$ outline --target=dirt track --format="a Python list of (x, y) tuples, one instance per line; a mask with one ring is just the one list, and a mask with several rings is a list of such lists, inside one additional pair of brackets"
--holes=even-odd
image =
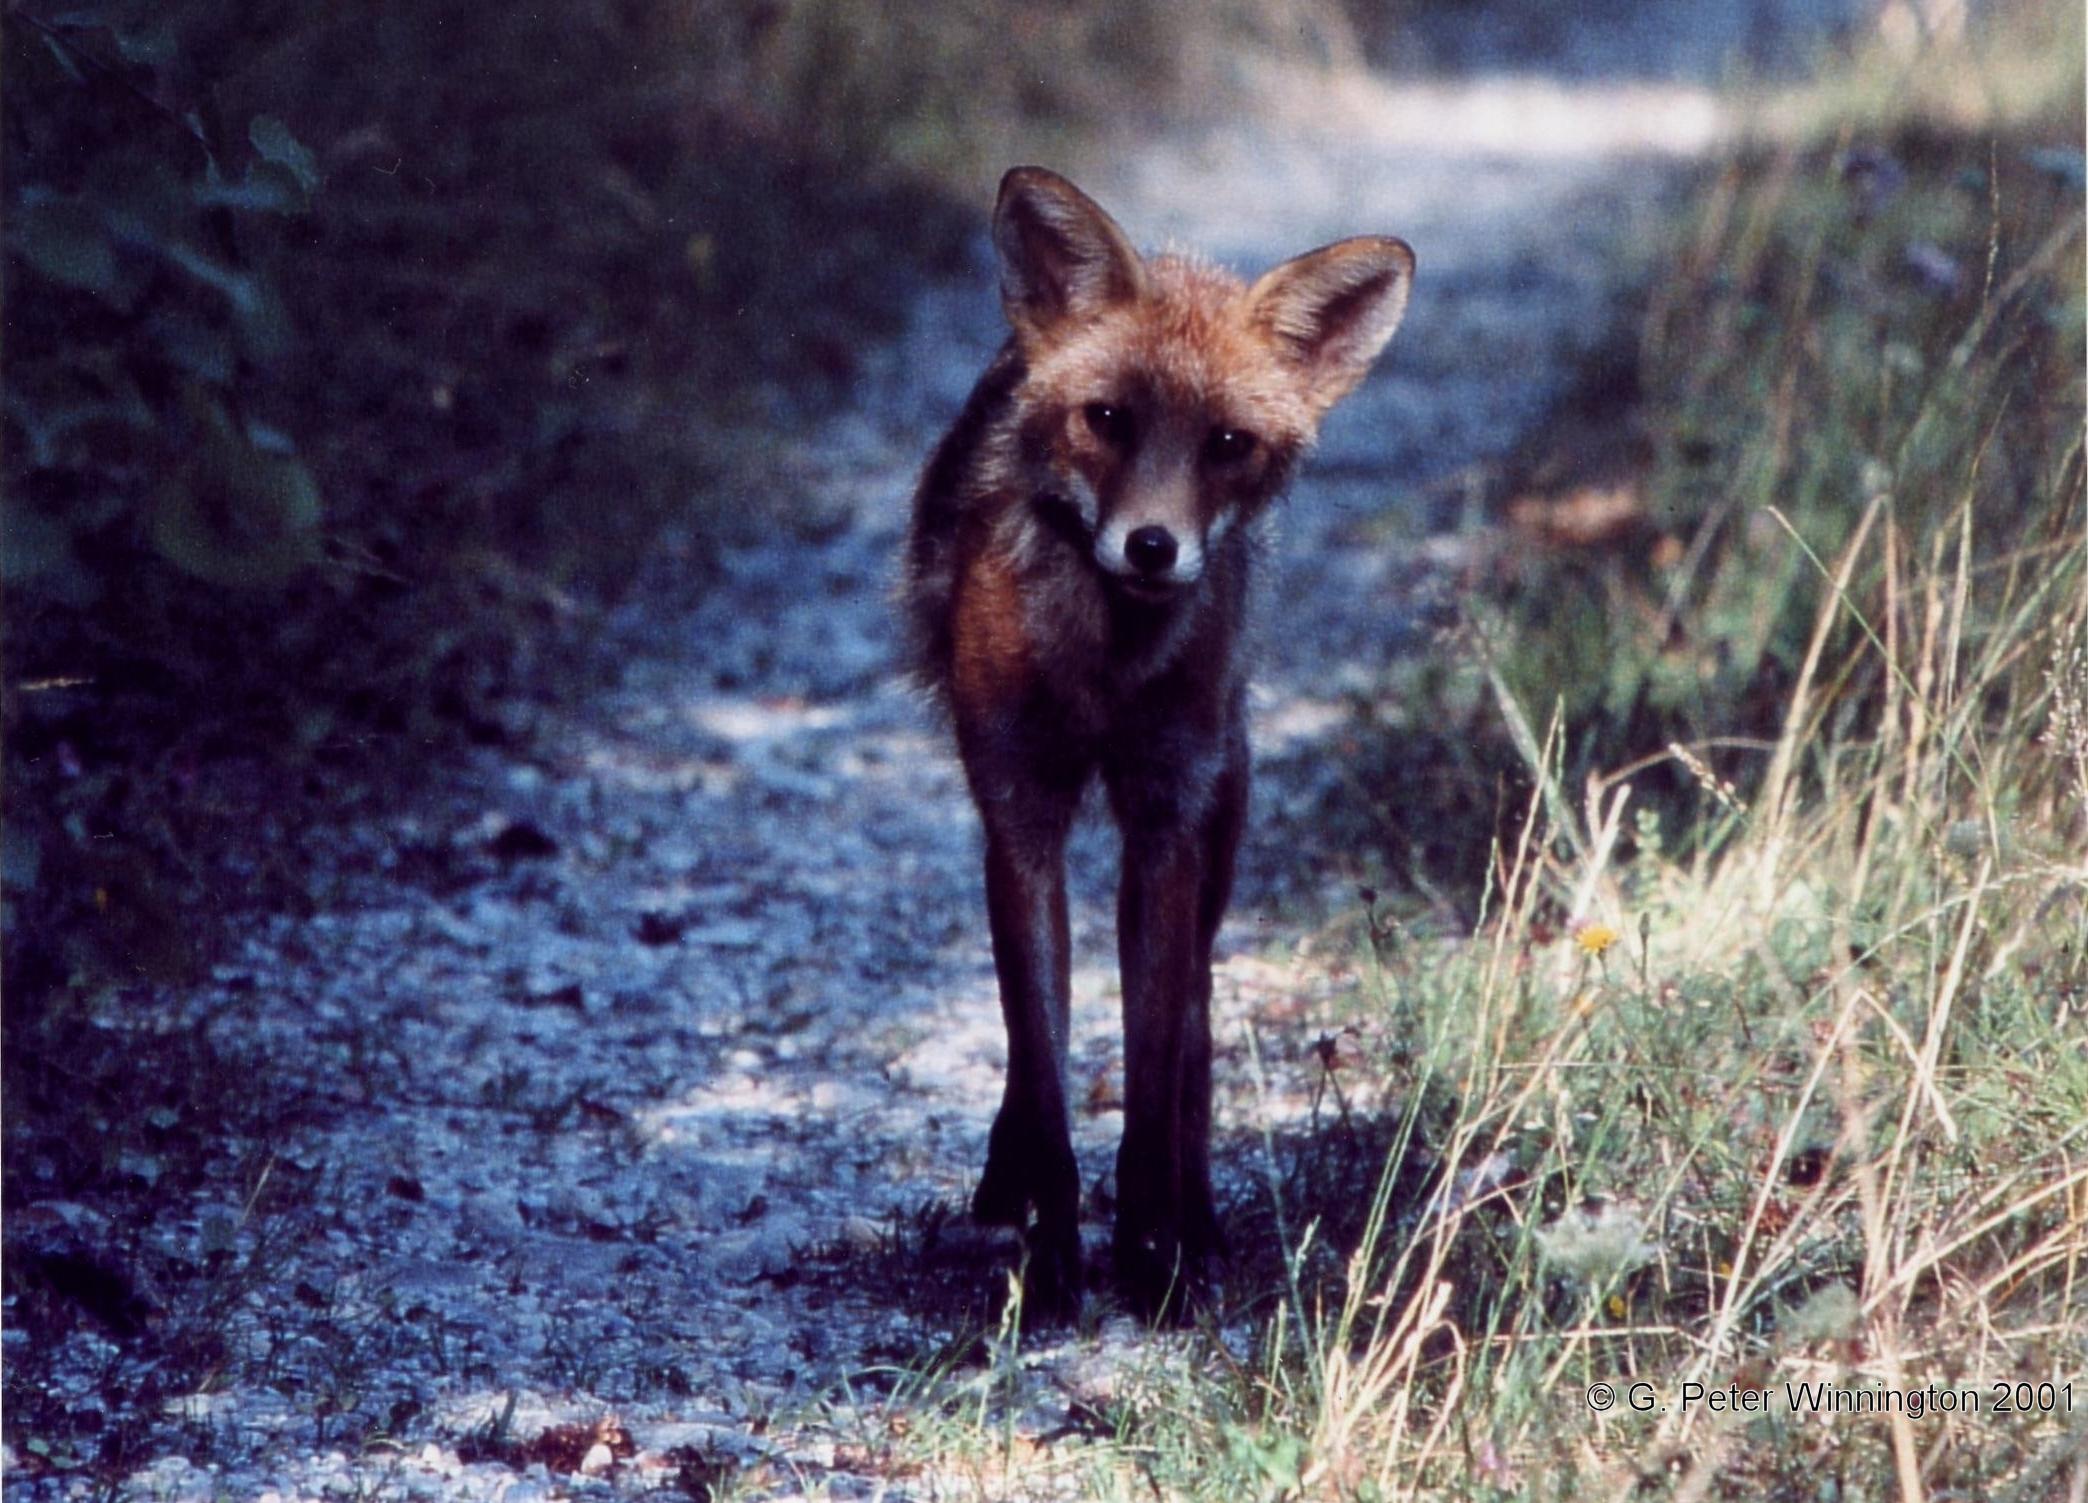
[[(170, 1413), (168, 1452), (133, 1481), (170, 1498), (355, 1489), (463, 1499), (668, 1488), (691, 1456), (725, 1467), (765, 1456), (842, 1496), (875, 1491), (804, 1418), (813, 1397), (866, 1366), (917, 1360), (970, 1316), (983, 1253), (929, 1229), (967, 1197), (996, 1100), (1003, 1047), (980, 913), (975, 826), (953, 765), (896, 673), (888, 586), (913, 472), (1001, 334), (983, 237), (970, 275), (921, 290), (909, 338), (870, 358), (858, 405), (775, 455), (774, 488), (816, 497), (831, 523), (736, 552), (698, 604), (664, 610), (654, 594), (607, 625), (627, 667), (599, 696), (545, 708), (525, 746), (480, 752), (412, 812), (313, 850), (315, 917), (275, 921), (183, 1006), (308, 1087), (322, 1112), (274, 1172), (311, 1188), (316, 1209), (265, 1262), (266, 1282), (230, 1316), (226, 1383)], [(1300, 100), (1286, 120), (1163, 145), (1081, 177), (1142, 242), (1193, 245), (1249, 270), (1349, 232), (1399, 233), (1421, 256), (1411, 315), (1377, 375), (1334, 421), (1289, 506), (1258, 710), (1259, 783), (1217, 994), (1221, 1130), (1235, 1134), (1287, 1109), (1309, 1073), (1275, 1020), (1327, 975), (1289, 957), (1351, 898), (1356, 858), (1303, 818), (1342, 777), (1343, 698), (1429, 636), (1435, 533), (1454, 523), (1454, 477), (1508, 447), (1612, 312), (1624, 248), (1715, 120), (1691, 89), (1464, 82)], [(1109, 839), (1091, 828), (1076, 847), (1075, 1086), (1083, 1170), (1101, 1178), (1118, 1130)], [(599, 1477), (567, 1476), (541, 1430), (615, 1414), (631, 1438)], [(1045, 1350), (1039, 1393), (1095, 1380), (1130, 1333), (1111, 1320)], [(261, 1230), (228, 1205), (160, 1232), (185, 1255)], [(87, 1397), (116, 1348), (82, 1326), (65, 1361)], [(1263, 1020), (1270, 1091), (1256, 1090), (1244, 1042), (1247, 1020)], [(1258, 1172), (1241, 1150), (1220, 1171), (1235, 1192)]]

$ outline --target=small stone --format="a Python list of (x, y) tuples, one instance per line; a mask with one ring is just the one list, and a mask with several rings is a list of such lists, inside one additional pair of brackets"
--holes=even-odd
[(850, 1249), (860, 1252), (876, 1251), (884, 1243), (885, 1227), (880, 1222), (864, 1216), (849, 1216), (843, 1220), (840, 1230), (840, 1240)]

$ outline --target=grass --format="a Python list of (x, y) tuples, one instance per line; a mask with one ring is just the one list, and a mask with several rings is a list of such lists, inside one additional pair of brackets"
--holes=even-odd
[[(2014, 72), (1993, 52), (1942, 62), (1982, 79), (2069, 81), (2039, 102), (2002, 88), (1979, 117), (1956, 86), (1888, 89), (1917, 70), (1883, 53), (1804, 96), (1804, 134), (1745, 145), (1708, 184), (1649, 300), (1635, 365), (1645, 443), (1621, 535), (1540, 556), (1425, 673), (1438, 723), (1490, 726), (1490, 751), (1456, 777), (1461, 808), (1499, 814), (1475, 875), (1477, 917), (1452, 938), (1376, 906), (1355, 928), (1360, 981), (1323, 1024), (1363, 1043), (1336, 1066), (1349, 1099), (1390, 1103), (1374, 1127), (1386, 1167), (1364, 1215), (1339, 1177), (1317, 1184), (1271, 1148), (1266, 1160), (1291, 1263), (1250, 1272), (1250, 1345), (1210, 1334), (1155, 1339), (1104, 1393), (1036, 1380), (1017, 1345), (926, 1375), (902, 1410), (845, 1409), (846, 1421), (878, 1436), (956, 1496), (1424, 1498), (2080, 1498), (2088, 1473), (2088, 555), (2083, 467), (2080, 37), (2077, 20)], [(1884, 1411), (1815, 1415), (1827, 1391), (1876, 1407)]]

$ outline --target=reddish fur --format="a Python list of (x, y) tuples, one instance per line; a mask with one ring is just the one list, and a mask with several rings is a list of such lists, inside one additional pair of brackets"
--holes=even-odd
[[(1030, 1294), (1043, 1308), (1078, 1297), (1078, 1187), (1063, 1079), (1070, 969), (1063, 845), (1086, 784), (1100, 778), (1126, 842), (1118, 915), (1126, 1036), (1126, 1128), (1118, 1163), (1117, 1267), (1143, 1309), (1180, 1311), (1220, 1240), (1208, 1174), (1210, 949), (1228, 898), (1247, 791), (1244, 630), (1258, 519), (1279, 494), (1325, 411), (1360, 378), (1398, 320), (1413, 259), (1399, 241), (1353, 239), (1293, 260), (1251, 285), (1187, 257), (1139, 258), (1112, 220), (1062, 178), (1023, 168), (1006, 177), (994, 226), (1012, 335), (932, 458), (916, 495), (906, 591), (920, 673), (948, 711), (985, 830), (988, 913), (1010, 1048), (1007, 1087), (973, 1210), (982, 1219), (1024, 1224), (1031, 1211)], [(1163, 534), (1165, 556), (1138, 561), (1139, 534)], [(1240, 432), (1254, 440), (1243, 453), (1217, 441)]]
[(1017, 340), (1031, 368), (1026, 392), (1037, 407), (1074, 407), (1125, 371), (1144, 372), (1159, 386), (1162, 401), (1173, 408), (1200, 411), (1250, 428), (1278, 442), (1299, 443), (1312, 433), (1326, 404), (1315, 402), (1258, 320), (1246, 286), (1224, 270), (1170, 255), (1147, 261), (1149, 293), (1137, 303), (1112, 309), (1090, 321)]
[(1030, 652), (1025, 630), (1019, 582), (1007, 558), (987, 552), (959, 580), (955, 603), (955, 651), (951, 667), (951, 686), (954, 703), (964, 718), (989, 717), (1019, 694), (1030, 673)]

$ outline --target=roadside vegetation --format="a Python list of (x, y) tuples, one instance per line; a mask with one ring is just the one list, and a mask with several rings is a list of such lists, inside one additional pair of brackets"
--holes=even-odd
[[(2053, 1498), (2079, 1495), (2088, 1459), (2088, 537), (2083, 481), (2082, 51), (2079, 15), (2017, 6), (1977, 40), (1926, 51), (1868, 45), (1812, 83), (1758, 99), (1759, 130), (1707, 176), (1648, 292), (1634, 342), (1594, 363), (1591, 384), (1503, 492), (1467, 619), (1435, 662), (1403, 669), (1382, 698), (1387, 891), (1366, 896), (1351, 987), (1318, 1017), (1331, 1137), (1372, 1145), (1376, 1174), (1269, 1146), (1266, 1218), (1288, 1232), (1289, 1261), (1253, 1265), (1234, 1297), (1261, 1311), (1251, 1351), (1188, 1336), (1069, 1416), (1027, 1412), (1020, 1342), (1005, 1330), (981, 1366), (952, 1369), (889, 1411), (847, 1406), (860, 1438), (904, 1415), (903, 1456), (960, 1494), (1244, 1498)], [(1901, 1395), (1896, 1412), (1812, 1416), (1798, 1386)], [(1459, 864), (1410, 835), (1445, 818), (1435, 796), (1481, 841)], [(1711, 1405), (1732, 1390), (1767, 1391), (1766, 1413)]]

